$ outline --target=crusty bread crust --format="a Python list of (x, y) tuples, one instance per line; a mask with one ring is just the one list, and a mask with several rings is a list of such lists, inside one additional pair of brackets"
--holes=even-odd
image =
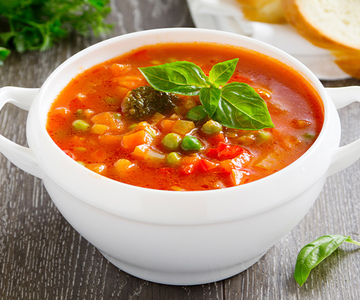
[[(330, 33), (325, 32), (321, 27), (314, 23), (314, 18), (305, 14), (304, 9), (304, 5), (309, 1), (313, 4), (318, 3), (321, 9), (321, 5), (326, 5), (326, 2), (316, 0), (282, 0), (282, 3), (285, 16), (289, 23), (293, 25), (301, 35), (317, 46), (331, 50), (338, 51), (353, 51), (360, 50), (360, 47), (356, 47), (357, 43), (350, 41), (341, 40), (334, 38), (334, 35), (330, 35)], [(338, 20), (335, 13), (333, 22), (343, 22), (340, 18)], [(358, 44), (360, 44), (360, 36), (354, 36), (354, 41), (358, 40)], [(346, 1), (333, 0), (343, 3), (341, 5), (347, 5)], [(360, 14), (360, 10), (359, 12), (354, 12), (354, 14)], [(323, 9), (324, 11), (328, 8), (324, 7)]]
[[(307, 4), (311, 1), (311, 4), (325, 5), (329, 2), (318, 1), (320, 0), (282, 0), (282, 3), (285, 16), (289, 23), (293, 25), (301, 35), (318, 47), (322, 47), (331, 51), (335, 58), (335, 62), (343, 71), (356, 78), (360, 78), (360, 31), (349, 39), (344, 38), (340, 39), (335, 37), (340, 35), (335, 33), (324, 32), (321, 27), (314, 24), (314, 17), (309, 17), (305, 12), (302, 6)], [(359, 1), (358, 3), (353, 2), (356, 8), (359, 7), (359, 11), (350, 12), (356, 17), (352, 20), (335, 14), (333, 16), (332, 22), (344, 22), (345, 18), (347, 22), (351, 21), (355, 23), (354, 26), (360, 26), (359, 21), (360, 14), (360, 0), (347, 0), (345, 1), (341, 1), (341, 5), (348, 5), (347, 1)], [(322, 6), (316, 7), (321, 10)], [(326, 10), (327, 6), (322, 9)], [(339, 27), (343, 24), (339, 23)]]

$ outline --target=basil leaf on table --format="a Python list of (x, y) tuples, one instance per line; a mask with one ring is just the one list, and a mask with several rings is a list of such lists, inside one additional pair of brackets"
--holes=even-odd
[(7, 57), (10, 53), (11, 51), (9, 49), (2, 47), (0, 47), (0, 67), (3, 63), (3, 62)]
[(224, 86), (222, 89), (220, 102), (218, 108), (213, 116), (213, 119), (218, 122), (227, 127), (246, 130), (253, 129), (255, 130), (274, 127), (265, 102), (253, 88), (244, 83), (233, 82)]
[(148, 67), (139, 68), (139, 69), (146, 79), (154, 89), (165, 92), (168, 92), (185, 95), (197, 95), (203, 87), (209, 87), (206, 76), (203, 72), (202, 69), (193, 63), (184, 61), (180, 61), (178, 62), (168, 63), (163, 65)]
[(298, 255), (295, 268), (294, 277), (297, 283), (301, 286), (305, 283), (309, 275), (311, 270), (316, 267), (319, 263), (332, 254), (339, 246), (345, 242), (353, 243), (360, 246), (359, 242), (352, 240), (350, 236), (336, 235), (325, 235), (320, 237), (311, 243), (303, 247), (300, 251)]
[(220, 87), (218, 86), (224, 85), (229, 81), (234, 72), (239, 59), (237, 57), (236, 59), (230, 60), (216, 64), (210, 71), (209, 74), (209, 81), (216, 87)]

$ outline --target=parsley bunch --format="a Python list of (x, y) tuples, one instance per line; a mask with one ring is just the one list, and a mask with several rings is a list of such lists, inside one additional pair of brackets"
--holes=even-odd
[(13, 49), (19, 52), (39, 50), (43, 51), (52, 47), (59, 39), (67, 37), (72, 30), (84, 36), (88, 35), (91, 31), (96, 36), (102, 33), (108, 33), (112, 26), (103, 21), (111, 10), (109, 6), (109, 0), (10, 0), (0, 0), (0, 66)]

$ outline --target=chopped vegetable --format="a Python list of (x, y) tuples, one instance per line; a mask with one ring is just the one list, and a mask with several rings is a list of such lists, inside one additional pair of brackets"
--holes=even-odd
[(188, 133), (195, 128), (195, 126), (194, 122), (186, 120), (179, 120), (175, 122), (172, 128), (172, 132), (173, 131), (176, 133), (184, 135)]
[(158, 91), (149, 86), (142, 86), (137, 88), (130, 91), (127, 95), (123, 101), (122, 108), (123, 113), (129, 118), (136, 120), (146, 120), (153, 116), (157, 112), (162, 113), (167, 113), (171, 111), (175, 106), (175, 102), (177, 102), (178, 98), (175, 94), (163, 92)]
[(210, 148), (207, 153), (208, 158), (216, 158), (220, 160), (233, 158), (244, 152), (243, 148), (237, 145), (230, 145), (223, 142), (220, 142), (217, 148)]
[(98, 134), (102, 134), (106, 132), (109, 128), (108, 126), (100, 124), (94, 124), (91, 129), (91, 133)]
[(90, 124), (87, 122), (83, 120), (75, 120), (72, 124), (74, 129), (78, 131), (86, 131), (90, 129)]
[(115, 169), (120, 173), (126, 172), (130, 170), (130, 169), (136, 165), (132, 163), (132, 162), (127, 159), (120, 159), (116, 161), (114, 165)]
[(123, 137), (122, 142), (123, 147), (127, 149), (133, 149), (137, 146), (150, 143), (152, 139), (150, 135), (145, 130), (141, 130), (134, 133), (126, 135)]

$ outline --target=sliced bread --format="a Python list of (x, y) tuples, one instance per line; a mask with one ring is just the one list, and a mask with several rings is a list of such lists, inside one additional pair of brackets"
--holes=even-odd
[(302, 36), (317, 46), (330, 50), (335, 57), (336, 64), (347, 73), (353, 77), (360, 78), (360, 0), (282, 0), (284, 13), (289, 23), (293, 25)]
[(360, 50), (360, 0), (283, 0), (283, 5), (284, 13), (287, 19), (298, 31), (302, 35), (314, 44), (318, 46), (337, 51), (352, 50)]

